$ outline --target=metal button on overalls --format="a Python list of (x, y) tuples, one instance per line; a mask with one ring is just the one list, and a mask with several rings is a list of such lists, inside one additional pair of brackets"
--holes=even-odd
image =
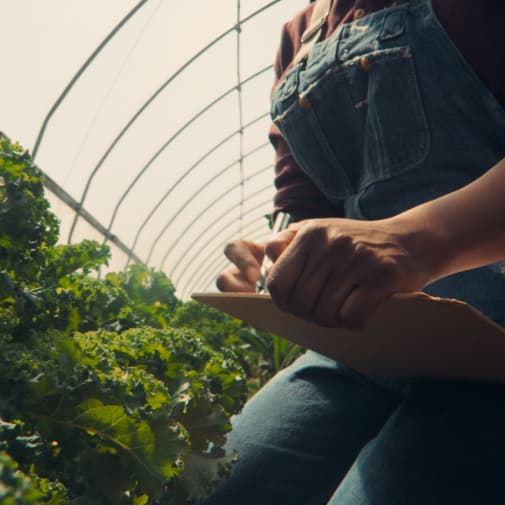
[[(478, 178), (503, 157), (505, 142), (505, 115), (502, 107), (485, 86), (462, 63), (460, 54), (437, 21), (430, 0), (409, 0), (394, 7), (370, 12), (362, 0), (354, 0), (354, 8), (349, 17), (363, 19), (343, 25), (320, 43), (316, 57), (309, 58), (306, 64), (289, 82), (298, 79), (296, 86), (280, 87), (273, 96), (274, 119), (300, 166), (329, 201), (345, 208), (345, 217), (351, 219), (384, 219), (451, 191)], [(470, 304), (498, 323), (505, 325), (505, 262), (455, 274), (438, 280), (423, 289), (432, 296), (456, 298)], [(439, 73), (441, 63), (452, 72)], [(440, 49), (440, 59), (433, 51), (433, 46)]]
[(367, 72), (368, 72), (371, 70), (372, 66), (372, 64), (369, 58), (365, 57), (361, 57), (360, 60), (360, 65), (363, 70)]
[(305, 111), (306, 111), (310, 110), (311, 106), (310, 101), (307, 97), (306, 95), (301, 94), (298, 98), (298, 103), (301, 109)]
[(354, 20), (358, 20), (365, 16), (366, 13), (364, 9), (362, 8), (357, 8), (354, 13), (353, 18)]

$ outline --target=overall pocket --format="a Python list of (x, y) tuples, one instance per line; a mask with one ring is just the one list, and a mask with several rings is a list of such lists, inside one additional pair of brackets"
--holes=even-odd
[[(413, 55), (404, 26), (400, 29), (383, 19), (396, 19), (382, 14), (382, 20), (377, 15), (372, 19), (362, 18), (368, 25), (345, 25), (338, 36), (340, 41), (333, 51), (333, 59), (324, 71), (314, 72), (309, 58), (307, 68), (298, 70), (296, 92), (292, 85), (289, 94), (284, 93), (281, 101), (274, 94), (273, 119), (286, 139), (298, 163), (331, 201), (340, 201), (365, 189), (369, 185), (400, 175), (421, 162), (429, 151), (429, 134), (419, 92)], [(314, 82), (303, 85), (303, 73), (320, 75)], [(399, 11), (406, 17), (406, 9), (393, 11), (397, 19)]]

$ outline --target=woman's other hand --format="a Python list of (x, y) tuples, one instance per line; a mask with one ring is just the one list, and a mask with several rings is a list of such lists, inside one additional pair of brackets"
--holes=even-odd
[[(294, 224), (266, 244), (266, 253), (274, 262), (267, 280), (267, 287), (275, 304), (281, 309), (324, 326), (362, 328), (380, 303), (395, 293), (417, 291), (433, 280), (435, 271), (412, 245), (419, 243), (420, 236), (413, 237), (408, 225), (391, 219), (376, 221), (359, 221), (333, 218), (308, 220)], [(427, 244), (421, 240), (424, 249)]]
[(227, 258), (231, 261), (233, 265), (222, 272), (218, 277), (216, 281), (216, 285), (220, 291), (237, 292), (254, 292), (256, 289), (256, 283), (260, 277), (261, 267), (264, 255), (264, 245), (244, 240), (238, 240), (230, 243), (226, 246), (224, 252)]

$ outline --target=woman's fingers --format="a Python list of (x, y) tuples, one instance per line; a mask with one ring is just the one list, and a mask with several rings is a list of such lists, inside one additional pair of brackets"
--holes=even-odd
[(321, 291), (312, 313), (312, 320), (321, 326), (332, 327), (343, 326), (340, 311), (343, 304), (353, 290), (358, 285), (359, 281), (354, 275), (353, 277), (331, 274), (327, 279), (325, 285)]
[(288, 301), (290, 294), (294, 288), (297, 281), (303, 273), (308, 258), (309, 250), (308, 245), (306, 241), (300, 240), (298, 235), (288, 229), (280, 233), (266, 245), (266, 253), (274, 262), (267, 279), (267, 288), (275, 304), (282, 310), (289, 311), (290, 309)]
[(236, 267), (223, 272), (218, 281), (218, 288), (227, 291), (253, 291), (260, 274), (261, 261), (265, 252), (274, 262), (267, 279), (267, 287), (275, 304), (281, 309), (324, 326), (362, 327), (381, 302), (396, 292), (409, 292), (425, 286), (423, 272), (419, 272), (418, 263), (405, 244), (402, 232), (389, 220), (368, 222), (333, 218), (311, 220), (294, 224), (274, 237), (265, 247), (244, 241), (234, 242), (227, 247), (225, 253)]
[(296, 235), (279, 235), (274, 242), (267, 245), (267, 251), (275, 258), (279, 248), (281, 252), (271, 270), (267, 286), (274, 301), (281, 309), (324, 326), (342, 326), (354, 328), (363, 327), (379, 304), (395, 292), (410, 290), (411, 278), (409, 259), (401, 245), (397, 244), (395, 236), (369, 223), (360, 223), (344, 220), (313, 220), (296, 229)]
[(260, 276), (261, 265), (264, 255), (264, 246), (256, 243), (242, 240), (238, 240), (228, 244), (225, 248), (224, 253), (227, 258), (235, 265), (242, 276), (252, 285), (256, 283)]
[(290, 244), (296, 236), (296, 230), (289, 228), (279, 232), (266, 243), (265, 248), (265, 254), (273, 261), (271, 262), (276, 262), (277, 260)]
[(362, 247), (353, 247), (352, 249), (348, 249), (346, 254), (341, 253), (337, 268), (333, 268), (327, 278), (326, 283), (321, 292), (311, 318), (318, 324), (325, 326), (346, 326), (346, 322), (342, 320), (341, 312), (341, 308), (354, 290), (363, 285), (373, 285), (379, 275), (383, 277), (384, 273), (378, 265), (370, 251)]
[(216, 285), (220, 291), (227, 292), (255, 292), (255, 283), (250, 281), (244, 277), (242, 272), (236, 267), (230, 267), (221, 273), (216, 280)]
[(308, 245), (310, 253), (307, 258), (305, 266), (300, 276), (290, 294), (287, 303), (290, 311), (300, 316), (314, 321), (319, 324), (324, 325), (337, 324), (335, 317), (328, 317), (322, 309), (330, 305), (334, 307), (335, 303), (339, 303), (355, 284), (360, 281), (361, 270), (351, 268), (355, 261), (354, 252), (348, 241), (335, 240), (333, 244), (329, 243), (327, 235), (318, 231), (310, 232), (310, 238), (305, 240)]

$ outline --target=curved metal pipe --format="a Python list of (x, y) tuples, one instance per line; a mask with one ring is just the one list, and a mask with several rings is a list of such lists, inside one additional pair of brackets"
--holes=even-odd
[[(119, 199), (113, 211), (107, 230), (108, 234), (112, 227), (118, 212), (123, 202), (137, 183), (147, 170), (169, 145), (183, 132), (192, 124), (205, 114), (209, 110), (239, 88), (241, 86), (234, 86), (219, 96), (214, 100), (208, 104), (196, 114), (172, 135), (156, 152), (137, 174)], [(244, 81), (243, 84), (255, 78), (270, 69), (271, 65), (261, 70)], [(176, 187), (187, 175), (187, 173), (182, 175), (176, 183)], [(240, 156), (239, 160), (242, 160), (242, 156)]]
[[(235, 161), (230, 164), (224, 167), (219, 173), (215, 175), (210, 179), (206, 181), (199, 187), (197, 191), (192, 194), (188, 199), (177, 211), (170, 219), (165, 225), (155, 239), (149, 251), (148, 257), (145, 263), (149, 263), (153, 252), (160, 239), (170, 226), (175, 220), (185, 209), (193, 200), (196, 197), (205, 189), (207, 188), (209, 183), (214, 179), (216, 179), (225, 173), (231, 168), (237, 164), (237, 161)], [(269, 145), (268, 141), (253, 149), (244, 155), (244, 159), (265, 147)]]
[[(212, 240), (208, 240), (188, 259), (189, 249), (194, 248), (195, 244), (201, 240), (215, 224), (221, 220), (216, 219), (189, 247), (184, 250), (173, 267), (171, 271), (167, 273), (168, 277), (172, 279), (175, 279), (177, 269), (178, 269), (184, 259), (187, 259), (186, 264), (192, 264), (207, 246), (208, 247)], [(263, 207), (269, 203), (271, 203), (271, 198), (263, 201), (249, 210), (248, 213), (249, 214)], [(221, 228), (226, 229), (232, 225), (237, 220), (237, 216), (231, 220), (223, 224)], [(240, 203), (236, 203), (230, 210), (228, 210), (219, 217), (221, 218), (240, 207)]]
[[(140, 226), (136, 233), (131, 247), (131, 251), (134, 251), (140, 236), (147, 224), (156, 212), (181, 181), (212, 154), (223, 145), (233, 138), (233, 137), (240, 132), (237, 130), (226, 137), (208, 151), (196, 162), (174, 183), (154, 206)], [(268, 113), (264, 113), (253, 120), (244, 126), (245, 129), (253, 125), (263, 119), (270, 115)], [(129, 255), (126, 265), (127, 267), (131, 260), (131, 255)]]
[[(83, 206), (93, 179), (103, 164), (117, 144), (132, 125), (149, 106), (162, 92), (177, 77), (188, 67), (209, 49), (215, 45), (226, 36), (240, 27), (233, 26), (222, 33), (196, 53), (172, 74), (144, 103), (121, 130), (103, 154), (89, 176), (78, 206)], [(281, 0), (274, 0), (252, 13), (241, 21), (241, 25), (245, 23)], [(71, 242), (78, 217), (77, 213), (72, 223), (67, 242)]]
[[(240, 187), (241, 183), (240, 182), (229, 188), (228, 188), (220, 194), (203, 209), (199, 212), (187, 227), (189, 229), (205, 214), (217, 203), (229, 193)], [(207, 226), (203, 234), (204, 235), (210, 231), (220, 220), (241, 205), (241, 201), (229, 207), (217, 217), (209, 224)], [(167, 258), (179, 242), (180, 239), (176, 239), (172, 244), (163, 257), (159, 265), (160, 270), (164, 270), (164, 265)], [(244, 201), (248, 201), (268, 189), (271, 189), (271, 183), (267, 186), (264, 186), (247, 197)], [(264, 172), (272, 167), (272, 164), (258, 171), (253, 175), (247, 178), (246, 181)], [(173, 273), (176, 267), (174, 267), (169, 274), (169, 277)]]
[(38, 151), (48, 125), (53, 115), (81, 76), (102, 50), (125, 24), (137, 13), (140, 8), (146, 4), (147, 0), (141, 0), (128, 13), (113, 29), (102, 41), (75, 74), (59, 96), (47, 114), (38, 133), (33, 149), (32, 155), (32, 159), (35, 160)]

